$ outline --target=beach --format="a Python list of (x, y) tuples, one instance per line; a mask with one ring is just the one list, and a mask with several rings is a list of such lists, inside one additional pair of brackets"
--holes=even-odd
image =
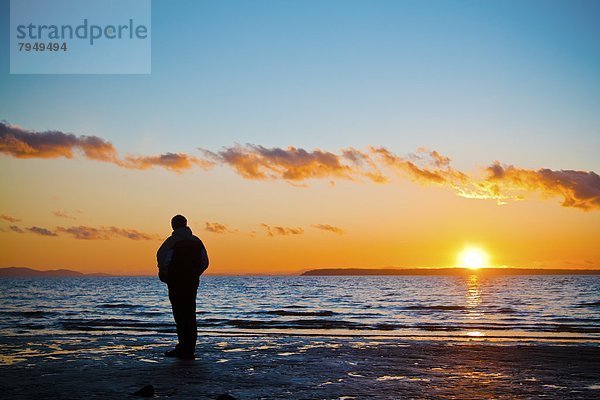
[(212, 333), (199, 336), (196, 361), (188, 361), (166, 358), (161, 354), (174, 343), (151, 336), (112, 335), (73, 335), (48, 337), (28, 336), (2, 337), (0, 347), (2, 356), (0, 387), (4, 399), (38, 399), (125, 398), (146, 385), (154, 385), (156, 398), (189, 399), (215, 399), (226, 392), (237, 399), (356, 399), (368, 398), (387, 399), (597, 399), (600, 395), (600, 348), (597, 344), (568, 341), (545, 342), (535, 341), (493, 341), (476, 339), (454, 340), (422, 340), (352, 336), (348, 337), (277, 335), (220, 335)]
[(198, 294), (197, 315), (199, 337), (194, 362), (163, 357), (176, 343), (176, 333), (165, 286), (153, 277), (0, 279), (0, 391), (3, 399), (125, 399), (148, 384), (154, 386), (156, 399), (215, 399), (226, 392), (238, 400), (249, 399), (595, 399), (600, 397), (600, 321), (598, 317), (600, 277), (596, 276), (514, 277), (203, 277)]

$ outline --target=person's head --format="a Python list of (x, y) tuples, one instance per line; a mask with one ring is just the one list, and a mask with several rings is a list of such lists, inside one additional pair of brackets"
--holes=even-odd
[(171, 223), (172, 229), (175, 230), (179, 228), (186, 227), (187, 225), (187, 220), (184, 216), (180, 215), (177, 215), (172, 218)]

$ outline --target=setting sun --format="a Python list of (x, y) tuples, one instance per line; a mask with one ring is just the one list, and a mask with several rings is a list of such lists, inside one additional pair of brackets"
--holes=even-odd
[(458, 259), (459, 263), (459, 267), (474, 269), (484, 268), (488, 266), (489, 258), (488, 254), (483, 250), (479, 248), (468, 247), (462, 251), (459, 255)]

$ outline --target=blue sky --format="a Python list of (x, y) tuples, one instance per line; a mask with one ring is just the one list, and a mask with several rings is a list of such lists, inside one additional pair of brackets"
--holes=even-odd
[[(146, 154), (170, 151), (191, 151), (198, 146), (215, 149), (238, 142), (335, 150), (350, 146), (384, 145), (403, 155), (425, 145), (453, 158), (459, 167), (474, 168), (497, 159), (529, 168), (600, 170), (600, 112), (600, 3), (593, 1), (152, 1), (152, 75), (8, 75), (8, 57), (0, 58), (0, 118), (33, 130), (55, 129), (107, 138), (123, 152)], [(1, 0), (2, 54), (8, 55), (8, 0)]]

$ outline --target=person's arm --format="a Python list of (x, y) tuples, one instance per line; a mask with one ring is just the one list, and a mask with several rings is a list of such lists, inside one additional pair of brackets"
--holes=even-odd
[(199, 266), (200, 274), (201, 274), (208, 268), (209, 264), (209, 259), (208, 254), (203, 242), (200, 239), (196, 238), (200, 243), (200, 251)]
[(202, 243), (202, 257), (201, 262), (202, 267), (204, 270), (208, 268), (209, 264), (209, 259), (207, 251), (205, 246)]
[(173, 241), (172, 237), (168, 237), (163, 243), (160, 247), (157, 252), (157, 259), (158, 269), (163, 268), (168, 266), (168, 263), (167, 256), (170, 250), (172, 250), (173, 245)]

